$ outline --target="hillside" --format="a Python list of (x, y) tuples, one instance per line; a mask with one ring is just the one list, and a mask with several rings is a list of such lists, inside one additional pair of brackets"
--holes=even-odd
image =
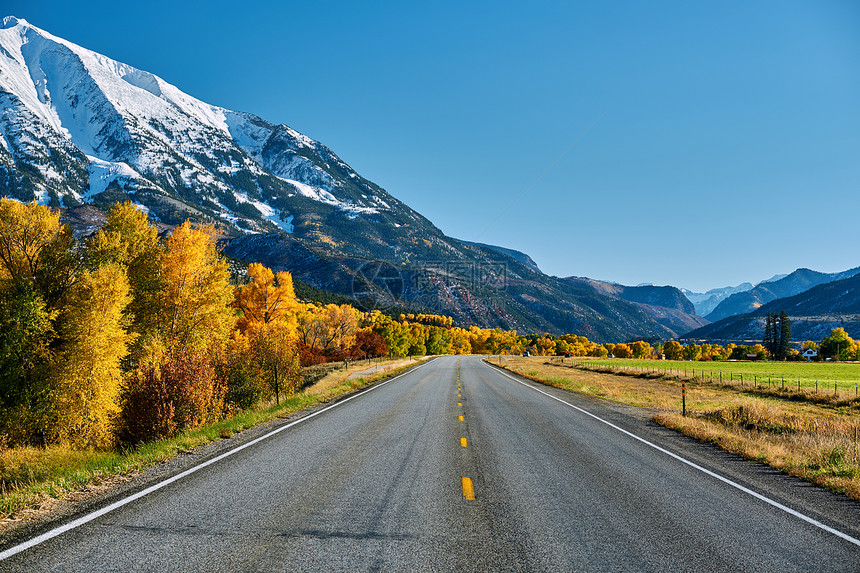
[(750, 290), (733, 294), (718, 304), (715, 309), (705, 317), (712, 322), (716, 322), (728, 317), (751, 312), (774, 300), (795, 295), (821, 284), (853, 276), (860, 272), (860, 267), (837, 273), (822, 273), (805, 268), (801, 268), (781, 278), (760, 283)]
[(594, 290), (598, 294), (608, 296), (632, 303), (665, 328), (671, 333), (670, 337), (677, 337), (693, 329), (698, 328), (709, 323), (706, 319), (696, 315), (695, 308), (680, 289), (670, 286), (654, 286), (650, 285), (634, 286), (626, 286), (608, 282), (579, 277), (568, 277), (562, 280), (571, 285), (583, 285)]
[(282, 234), (236, 236), (225, 243), (224, 253), (236, 259), (260, 262), (276, 270), (289, 270), (298, 279), (311, 285), (357, 300), (362, 308), (378, 308), (396, 313), (397, 309), (415, 309), (452, 316), (457, 324), (517, 330), (521, 332), (578, 333), (597, 341), (624, 340), (640, 338), (664, 338), (677, 336), (677, 331), (653, 318), (657, 312), (615, 296), (607, 296), (586, 282), (570, 281), (547, 276), (492, 248), (466, 244), (461, 247), (470, 253), (471, 260), (407, 265), (401, 265), (346, 256), (336, 256), (314, 252), (292, 236)]
[(774, 300), (750, 313), (729, 317), (690, 332), (684, 337), (692, 339), (735, 340), (760, 340), (764, 333), (764, 318), (768, 312), (779, 312), (785, 310), (791, 319), (792, 336), (795, 341), (810, 340), (820, 340), (829, 334), (832, 328), (842, 327), (854, 337), (860, 337), (860, 273), (850, 277), (819, 285), (794, 296)]

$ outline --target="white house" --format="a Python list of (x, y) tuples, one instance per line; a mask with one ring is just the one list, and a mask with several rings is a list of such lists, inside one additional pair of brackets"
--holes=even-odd
[(818, 356), (818, 351), (810, 348), (811, 349), (806, 349), (801, 355), (809, 361)]

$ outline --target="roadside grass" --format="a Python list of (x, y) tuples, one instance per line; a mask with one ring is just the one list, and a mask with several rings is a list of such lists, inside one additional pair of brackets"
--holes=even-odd
[(813, 394), (800, 392), (807, 399), (782, 393), (729, 384), (712, 384), (699, 379), (685, 380), (687, 416), (681, 416), (681, 379), (654, 372), (612, 372), (573, 367), (570, 363), (551, 363), (545, 358), (501, 357), (489, 361), (538, 382), (655, 411), (653, 419), (658, 423), (701, 441), (714, 444), (725, 450), (768, 465), (846, 495), (860, 502), (860, 400), (843, 398), (823, 402)]
[[(166, 461), (178, 454), (219, 439), (229, 438), (234, 434), (279, 417), (283, 418), (314, 405), (327, 402), (385, 378), (392, 377), (415, 365), (416, 361), (390, 360), (381, 363), (392, 365), (390, 370), (364, 377), (347, 380), (348, 375), (361, 370), (363, 364), (357, 364), (347, 370), (335, 370), (302, 391), (287, 397), (277, 404), (272, 401), (211, 424), (187, 431), (165, 440), (141, 444), (125, 451), (76, 450), (64, 445), (52, 445), (45, 448), (28, 447), (0, 448), (0, 518), (6, 523), (28, 510), (38, 510), (44, 508), (54, 500), (68, 498), (130, 479), (134, 475), (153, 465)], [(380, 363), (364, 364), (365, 369)]]

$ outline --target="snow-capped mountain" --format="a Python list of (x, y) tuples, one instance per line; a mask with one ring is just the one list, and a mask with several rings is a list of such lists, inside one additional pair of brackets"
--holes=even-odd
[(257, 116), (210, 105), (188, 95), (158, 77), (63, 40), (12, 16), (3, 19), (0, 35), (0, 192), (20, 199), (71, 207), (94, 200), (106, 193), (111, 202), (128, 197), (158, 218), (169, 220), (194, 216), (223, 222), (241, 233), (280, 229), (292, 233), (299, 222), (313, 224), (314, 218), (390, 218), (394, 224), (428, 226), (428, 221), (355, 172), (325, 146), (284, 125), (274, 125)]
[(448, 237), (426, 219), (378, 186), (360, 176), (326, 146), (284, 125), (275, 125), (255, 115), (228, 110), (193, 98), (159, 77), (68, 42), (19, 19), (6, 16), (0, 26), (0, 195), (60, 207), (82, 235), (96, 229), (101, 212), (117, 201), (130, 200), (167, 227), (189, 218), (218, 224), (233, 239), (223, 247), (233, 257), (291, 271), (299, 281), (344, 295), (367, 307), (387, 305), (453, 316), (459, 324), (498, 327), (529, 332), (580, 333), (596, 340), (628, 340), (636, 337), (665, 338), (690, 329), (690, 325), (663, 317), (659, 306), (644, 307), (610, 292), (544, 275), (527, 255), (500, 247), (467, 243)]

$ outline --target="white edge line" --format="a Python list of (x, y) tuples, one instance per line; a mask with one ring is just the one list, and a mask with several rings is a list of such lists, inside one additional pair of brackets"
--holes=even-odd
[(628, 431), (584, 409), (569, 403), (545, 391), (524, 382), (518, 379), (499, 368), (492, 368), (503, 375), (528, 388), (545, 395), (598, 421), (612, 428), (685, 464), (760, 500), (793, 516), (855, 545), (860, 547), (860, 540), (831, 527), (795, 510), (731, 480), (701, 466)]
[(42, 534), (10, 548), (0, 553), (0, 561), (26, 550), (39, 545), (44, 542), (87, 523), (175, 482), (202, 469), (218, 462), (228, 457), (298, 424), (375, 390), (426, 365), (430, 361), (424, 363), (370, 388), (282, 426), (266, 434), (166, 479), (132, 495)]

